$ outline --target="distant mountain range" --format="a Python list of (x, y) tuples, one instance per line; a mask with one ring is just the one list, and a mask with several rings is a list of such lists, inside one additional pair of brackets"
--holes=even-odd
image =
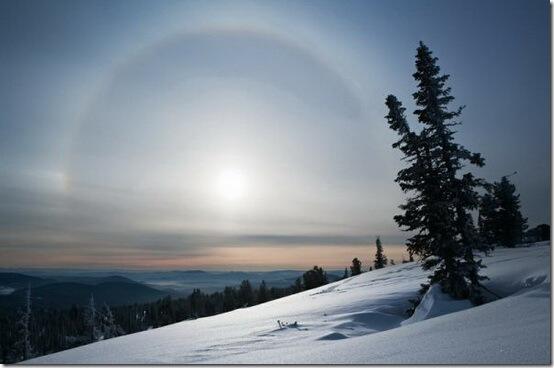
[(29, 284), (32, 289), (32, 305), (55, 307), (59, 308), (70, 307), (74, 304), (81, 305), (88, 303), (90, 296), (93, 295), (97, 306), (106, 303), (112, 306), (143, 302), (154, 301), (168, 295), (167, 291), (158, 290), (121, 276), (96, 277), (83, 277), (79, 276), (73, 277), (66, 276), (59, 278), (42, 278), (15, 273), (0, 273), (0, 290), (4, 290), (0, 298), (0, 307), (7, 308), (21, 307), (25, 299), (26, 288)]
[(12, 272), (2, 272), (0, 275), (0, 295), (7, 295), (18, 289), (24, 288), (28, 286), (35, 287), (47, 284), (54, 281), (46, 279)]
[[(24, 300), (25, 290), (29, 284), (32, 289), (32, 300), (34, 305), (68, 308), (72, 305), (86, 305), (92, 293), (97, 304), (107, 303), (112, 306), (154, 301), (169, 295), (176, 296), (185, 296), (189, 294), (195, 289), (199, 289), (207, 293), (223, 290), (224, 286), (237, 286), (244, 280), (249, 280), (255, 288), (264, 280), (269, 287), (286, 287), (292, 285), (297, 278), (302, 276), (303, 271), (293, 270), (261, 271), (256, 272), (236, 271), (204, 271), (200, 270), (168, 271), (110, 271), (54, 270), (29, 270), (24, 273), (14, 272), (0, 272), (0, 308), (12, 308), (20, 306)], [(328, 276), (330, 282), (337, 280), (342, 276), (342, 271), (329, 271)]]
[(169, 290), (175, 292), (183, 294), (189, 294), (193, 289), (198, 288), (205, 292), (213, 292), (222, 290), (226, 286), (237, 286), (244, 280), (248, 280), (255, 286), (260, 284), (263, 279), (269, 287), (286, 287), (292, 285), (297, 277), (302, 277), (303, 271), (287, 270), (283, 270), (263, 272), (227, 271), (212, 271), (188, 270), (186, 271), (148, 272), (140, 273), (130, 273), (124, 274), (124, 276), (159, 289)]

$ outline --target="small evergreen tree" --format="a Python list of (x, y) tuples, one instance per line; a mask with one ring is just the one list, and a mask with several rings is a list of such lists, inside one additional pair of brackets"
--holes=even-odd
[(362, 270), (362, 265), (360, 260), (358, 258), (354, 258), (352, 261), (352, 265), (350, 266), (351, 272), (351, 276), (355, 276), (360, 274), (362, 273), (361, 268)]
[(90, 294), (89, 302), (85, 311), (85, 324), (87, 328), (88, 332), (88, 338), (89, 342), (94, 342), (98, 340), (100, 336), (100, 332), (98, 326), (98, 322), (94, 298), (93, 294)]
[(349, 277), (348, 270), (345, 266), (344, 273), (342, 279), (345, 279)]
[(295, 281), (293, 288), (294, 288), (294, 292), (300, 292), (304, 290), (302, 283), (302, 281), (300, 277), (298, 277)]
[(224, 288), (223, 295), (223, 305), (224, 311), (231, 311), (237, 308), (238, 304), (239, 304), (238, 299), (237, 293), (235, 288), (228, 286)]
[(249, 281), (250, 280), (243, 280), (240, 285), (239, 288), (238, 295), (242, 306), (250, 306), (254, 305), (254, 294), (253, 289)]
[(326, 272), (321, 267), (315, 266), (310, 270), (303, 274), (303, 285), (305, 290), (307, 290), (318, 287), (324, 285), (328, 283), (327, 276)]
[(497, 208), (497, 203), (494, 197), (491, 193), (486, 193), (480, 198), (479, 205), (478, 223), (480, 240), (486, 244), (492, 245), (497, 242), (496, 235), (496, 228), (497, 226), (496, 221), (498, 221), (496, 212)]
[(19, 352), (20, 357), (17, 358), (17, 360), (27, 360), (33, 358), (33, 349), (31, 343), (31, 287), (29, 283), (25, 293), (25, 297), (23, 310), (20, 311), (20, 317), (18, 321), (18, 328), (19, 340), (16, 344), (16, 348)]
[(105, 302), (100, 311), (99, 320), (100, 318), (100, 330), (101, 334), (98, 339), (107, 339), (126, 334), (120, 326), (116, 324), (115, 319), (111, 310), (109, 306)]
[(192, 293), (189, 296), (191, 307), (191, 311), (194, 317), (201, 317), (207, 315), (206, 306), (206, 296), (202, 293), (200, 289), (194, 289)]
[(530, 237), (529, 241), (533, 242), (540, 241), (545, 241), (550, 240), (550, 225), (546, 224), (541, 224), (530, 230), (525, 233), (526, 236)]
[(262, 280), (258, 289), (257, 296), (257, 302), (258, 304), (266, 302), (269, 300), (269, 296), (267, 288), (267, 286), (264, 280)]
[(374, 266), (375, 269), (380, 269), (386, 266), (388, 261), (387, 262), (387, 257), (385, 256), (380, 238), (381, 237), (377, 237), (376, 242), (376, 246), (377, 250), (375, 255)]
[(551, 239), (550, 233), (551, 235), (550, 225), (546, 224), (541, 224), (536, 227), (538, 234), (538, 240), (541, 241), (546, 241)]
[(393, 258), (392, 260), (391, 258), (390, 263), (391, 265), (395, 265), (396, 264)]
[(508, 180), (507, 176), (503, 176), (500, 182), (494, 183), (493, 192), (497, 208), (493, 223), (495, 230), (495, 236), (498, 244), (507, 247), (513, 247), (522, 241), (523, 234), (527, 227), (527, 219), (523, 217), (520, 211), (520, 207), (519, 194), (515, 194), (516, 190), (515, 185)]
[(487, 184), (487, 192), (482, 196), (480, 201), (478, 222), (479, 226), (479, 234), (483, 243), (491, 245), (499, 245), (507, 247), (513, 247), (518, 243), (522, 242), (525, 229), (527, 228), (527, 219), (522, 216), (520, 209), (519, 195), (515, 195), (516, 187), (509, 181), (507, 176), (503, 176), (500, 182), (496, 182), (491, 185)]

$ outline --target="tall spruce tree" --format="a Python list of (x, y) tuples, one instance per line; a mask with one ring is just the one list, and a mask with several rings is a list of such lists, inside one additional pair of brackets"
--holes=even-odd
[(374, 266), (375, 269), (379, 269), (384, 267), (386, 266), (388, 262), (387, 258), (384, 253), (380, 237), (377, 237), (376, 242), (376, 246), (377, 250), (375, 255)]
[[(460, 124), (454, 120), (462, 114), (462, 107), (450, 111), (448, 106), (454, 98), (446, 84), (450, 75), (441, 74), (437, 60), (427, 46), (420, 42), (416, 57), (416, 72), (412, 75), (418, 84), (418, 89), (413, 95), (417, 108), (414, 112), (422, 128), (417, 132), (411, 130), (406, 120), (402, 104), (393, 94), (387, 97), (386, 102), (389, 112), (386, 118), (390, 128), (396, 131), (401, 138), (392, 146), (401, 150), (408, 165), (399, 172), (396, 180), (403, 191), (412, 194), (401, 207), (403, 214), (395, 216), (395, 220), (404, 230), (416, 233), (407, 241), (408, 253), (420, 256), (424, 270), (434, 268), (434, 272), (430, 277), (430, 284), (439, 283), (444, 291), (456, 298), (469, 298), (475, 303), (481, 303), (480, 281), (485, 277), (479, 275), (481, 261), (474, 258), (475, 250), (489, 250), (488, 246), (479, 242), (470, 212), (478, 207), (478, 195), (475, 188), (483, 184), (482, 180), (475, 178), (470, 172), (460, 175), (460, 171), (466, 161), (481, 168), (485, 163), (479, 154), (472, 153), (454, 141), (453, 126)], [(421, 290), (426, 290), (428, 284)]]

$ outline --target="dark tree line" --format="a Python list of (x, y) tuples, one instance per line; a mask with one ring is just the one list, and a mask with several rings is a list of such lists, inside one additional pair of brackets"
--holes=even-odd
[(240, 308), (252, 306), (324, 285), (328, 283), (327, 274), (321, 267), (315, 266), (289, 287), (268, 287), (264, 280), (258, 287), (253, 287), (249, 281), (245, 280), (237, 287), (227, 286), (222, 292), (205, 293), (196, 288), (189, 296), (180, 298), (165, 297), (154, 302), (111, 307), (105, 304), (98, 308), (92, 295), (85, 306), (73, 305), (65, 309), (45, 307), (32, 308), (32, 297), (30, 287), (20, 310), (0, 310), (0, 355), (1, 363), (13, 363), (71, 348), (101, 340), (158, 327), (186, 320), (210, 316), (234, 310)]

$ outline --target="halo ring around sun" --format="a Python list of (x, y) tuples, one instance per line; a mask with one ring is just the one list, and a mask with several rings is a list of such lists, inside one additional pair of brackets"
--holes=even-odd
[[(362, 109), (358, 98), (349, 84), (341, 75), (309, 49), (278, 35), (251, 29), (222, 29), (214, 28), (171, 36), (136, 53), (114, 70), (102, 90), (85, 111), (74, 136), (66, 172), (73, 191), (80, 186), (109, 188), (110, 190), (140, 193), (155, 185), (155, 178), (161, 175), (157, 170), (180, 159), (186, 161), (190, 150), (187, 142), (190, 131), (185, 129), (182, 138), (182, 158), (171, 155), (162, 156), (165, 148), (132, 136), (134, 130), (168, 131), (170, 137), (176, 129), (159, 121), (144, 123), (128, 123), (134, 109), (146, 104), (165, 103), (158, 101), (171, 91), (171, 83), (176, 82), (167, 75), (177, 70), (178, 82), (184, 84), (201, 77), (221, 79), (229, 78), (250, 79), (261, 85), (273, 83), (277, 89), (288, 91), (306, 103), (315, 106), (337, 105), (345, 115), (359, 114)], [(244, 167), (222, 166), (212, 168), (211, 177), (221, 175), (217, 180), (220, 197), (234, 201), (246, 196), (247, 187), (246, 176), (250, 177), (252, 173), (246, 172)], [(311, 78), (318, 79), (328, 92), (322, 98), (305, 93), (302, 78), (287, 77), (286, 72), (296, 63), (313, 72)], [(186, 184), (194, 180), (195, 172), (188, 172), (183, 178), (170, 169), (166, 176), (175, 176)], [(250, 51), (256, 57), (240, 59), (233, 54)], [(102, 152), (105, 141), (116, 142), (109, 152)], [(140, 157), (156, 151), (156, 160), (148, 161)], [(180, 108), (186, 108), (187, 100), (185, 96), (178, 103)], [(274, 82), (275, 71), (283, 73), (283, 77)], [(130, 95), (120, 92), (126, 90), (135, 91)], [(280, 58), (284, 60), (282, 65), (274, 62)], [(265, 65), (270, 62), (277, 66), (270, 68)]]

